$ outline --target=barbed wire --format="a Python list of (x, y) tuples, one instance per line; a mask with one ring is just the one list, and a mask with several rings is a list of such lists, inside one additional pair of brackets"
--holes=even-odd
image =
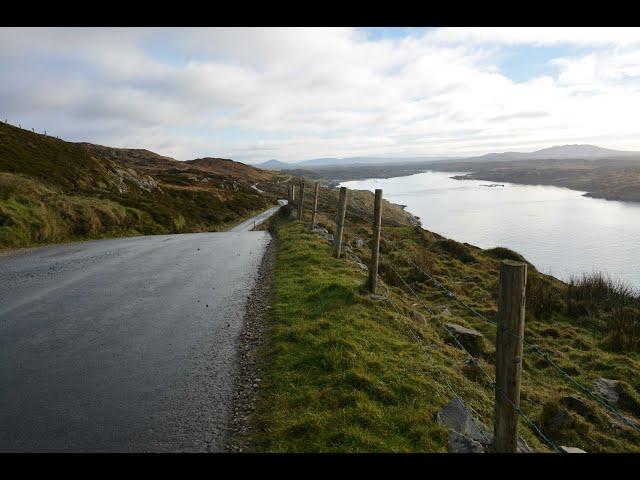
[[(439, 373), (439, 378), (443, 380), (448, 389), (450, 390), (454, 397), (463, 398), (454, 388), (440, 367), (439, 368), (418, 335), (414, 331), (413, 326), (388, 294), (384, 298), (389, 302), (396, 311), (400, 317), (407, 324), (409, 332), (424, 353), (425, 357), (429, 359), (431, 364)], [(471, 405), (466, 405), (473, 415), (469, 416), (478, 430), (486, 440), (487, 444), (491, 443), (492, 439), (488, 437), (487, 433), (483, 427), (477, 423), (480, 421), (475, 418), (481, 416), (475, 411)]]
[[(541, 346), (529, 342), (523, 338), (523, 345), (539, 355), (552, 366), (567, 380), (574, 385), (580, 390), (636, 431), (640, 432), (640, 426), (631, 421), (612, 405), (599, 395), (583, 385), (574, 378), (555, 362), (551, 359), (549, 355), (543, 352)], [(385, 236), (383, 238), (390, 243), (416, 268), (435, 284), (445, 291), (448, 295), (484, 321), (491, 324), (495, 325), (499, 328), (504, 329), (498, 322), (491, 320), (460, 299), (455, 293), (450, 290), (433, 276), (427, 272), (410, 258), (406, 254), (402, 253), (396, 242)], [(552, 349), (549, 349), (555, 354), (559, 354)], [(508, 332), (513, 336), (516, 336), (512, 332)]]
[(457, 337), (435, 313), (431, 308), (426, 305), (422, 299), (395, 268), (392, 262), (388, 259), (387, 264), (395, 274), (412, 293), (416, 299), (431, 315), (449, 334), (455, 342), (467, 355), (471, 360), (489, 380), (490, 384), (496, 388), (496, 392), (508, 403), (512, 406), (516, 412), (532, 430), (536, 435), (556, 452), (561, 452), (557, 445), (543, 433), (537, 425), (524, 413), (520, 407), (515, 405), (506, 395), (502, 390), (498, 388), (494, 379), (482, 366), (479, 362), (464, 346)]
[[(430, 360), (430, 364), (438, 371), (441, 379), (444, 380), (446, 386), (450, 390), (454, 397), (463, 398), (454, 388), (441, 368), (440, 369), (420, 338), (416, 333), (414, 329), (414, 325), (409, 321), (400, 308), (393, 300), (388, 293), (389, 289), (380, 275), (377, 272), (376, 275), (382, 287), (383, 285), (387, 291), (387, 295), (383, 297), (393, 308), (406, 325), (410, 334), (419, 346), (426, 358)], [(488, 445), (493, 440), (488, 437), (484, 428), (478, 424), (476, 417), (480, 417), (479, 413), (470, 405), (466, 406), (472, 414), (470, 417), (475, 426), (485, 439)], [(364, 262), (350, 249), (345, 249), (344, 253), (353, 259), (356, 263), (364, 265)]]
[(432, 275), (426, 271), (409, 257), (408, 255), (404, 254), (396, 242), (385, 236), (381, 236), (390, 243), (416, 268), (435, 284), (439, 287), (450, 297), (454, 299), (465, 308), (489, 324), (497, 325), (496, 321), (488, 318), (466, 303), (457, 296), (454, 292), (449, 289)]
[(541, 356), (561, 374), (564, 378), (574, 385), (581, 391), (587, 395), (603, 407), (616, 416), (626, 424), (640, 433), (640, 427), (626, 417), (617, 409), (608, 402), (598, 395), (596, 394), (576, 380), (560, 366), (550, 358), (548, 354), (542, 351), (538, 345), (531, 345), (530, 347), (533, 352), (538, 354)]

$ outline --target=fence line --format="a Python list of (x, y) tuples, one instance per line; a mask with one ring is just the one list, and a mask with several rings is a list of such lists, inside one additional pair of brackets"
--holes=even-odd
[[(539, 345), (530, 343), (525, 339), (523, 339), (524, 346), (540, 356), (552, 366), (568, 381), (599, 404), (605, 408), (630, 427), (639, 432), (640, 432), (640, 427), (633, 422), (629, 421), (624, 415), (606, 400), (579, 382), (550, 358), (548, 354), (544, 353)], [(461, 300), (455, 293), (450, 290), (401, 251), (395, 242), (384, 235), (384, 239), (390, 243), (417, 269), (431, 280), (451, 297), (485, 322), (501, 328), (496, 321), (491, 320)], [(557, 355), (557, 352), (550, 350)]]
[[(379, 213), (377, 202), (373, 211), (374, 224), (374, 237), (376, 234), (389, 243), (414, 267), (450, 297), (478, 318), (489, 324), (496, 326), (500, 332), (506, 333), (514, 339), (521, 342), (526, 348), (539, 355), (563, 376), (567, 381), (636, 431), (640, 432), (640, 427), (625, 417), (622, 413), (603, 398), (576, 380), (564, 370), (545, 353), (539, 345), (529, 343), (521, 336), (513, 332), (497, 321), (489, 318), (461, 299), (457, 295), (431, 274), (405, 254), (395, 241), (386, 236), (381, 234), (381, 228), (376, 229), (376, 219)], [(387, 264), (393, 272), (424, 309), (444, 328), (454, 341), (466, 354), (474, 366), (478, 367), (496, 391), (496, 395), (507, 402), (532, 431), (539, 438), (556, 452), (563, 452), (560, 448), (540, 430), (538, 426), (522, 411), (521, 407), (509, 399), (505, 392), (497, 386), (496, 382), (480, 363), (464, 346), (457, 337), (425, 302), (415, 290), (398, 271), (387, 256)], [(336, 219), (336, 229), (334, 237), (334, 256), (339, 257), (342, 252), (342, 236), (347, 200), (347, 191), (346, 187), (341, 187)], [(369, 267), (369, 286), (374, 285), (380, 277), (377, 271), (377, 263), (372, 261)], [(388, 294), (384, 297), (407, 323), (408, 320)], [(424, 353), (428, 356), (427, 350), (416, 334), (411, 330), (413, 336), (419, 344)], [(441, 375), (445, 382), (454, 395), (461, 398), (455, 391), (445, 375)], [(363, 263), (356, 255), (345, 249), (345, 255), (354, 257), (358, 263)], [(295, 191), (292, 187), (289, 195), (295, 199)], [(429, 357), (434, 367), (438, 368), (432, 357)], [(304, 191), (304, 179), (301, 184), (301, 190)], [(372, 253), (375, 243), (375, 237), (372, 241)], [(381, 189), (379, 195), (381, 201), (382, 193)], [(317, 193), (314, 200), (317, 205)], [(376, 195), (376, 203), (378, 195), (378, 189)], [(473, 413), (478, 414), (471, 409)]]
[[(432, 309), (427, 306), (422, 299), (393, 266), (392, 261), (387, 263), (395, 274), (412, 293), (416, 299), (447, 332), (455, 342), (466, 354), (473, 363), (474, 366), (478, 367), (483, 374), (487, 377), (491, 386), (496, 387), (496, 383), (492, 376), (483, 368), (479, 362), (463, 345), (435, 313)], [(496, 389), (503, 400), (507, 401), (517, 413), (540, 439), (557, 452), (561, 451), (554, 442), (544, 435), (537, 425), (524, 413), (520, 407), (516, 405), (509, 399), (504, 391)]]

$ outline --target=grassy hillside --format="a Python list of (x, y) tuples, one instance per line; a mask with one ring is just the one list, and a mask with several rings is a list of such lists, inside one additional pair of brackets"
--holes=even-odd
[(188, 162), (181, 162), (141, 149), (120, 149), (84, 143), (70, 143), (5, 124), (0, 124), (0, 248), (26, 246), (45, 243), (123, 235), (177, 233), (220, 230), (272, 205), (286, 190), (283, 182), (289, 175), (265, 171), (225, 159), (201, 159)]
[[(435, 422), (436, 413), (454, 398), (447, 382), (492, 430), (494, 388), (450, 338), (437, 319), (481, 331), (485, 338), (475, 354), (482, 368), (494, 376), (496, 326), (480, 319), (457, 301), (456, 297), (492, 321), (496, 316), (499, 261), (504, 258), (521, 258), (517, 253), (501, 248), (485, 250), (450, 240), (408, 224), (402, 212), (385, 204), (380, 273), (399, 312), (386, 300), (374, 299), (365, 290), (366, 274), (351, 258), (333, 259), (330, 244), (321, 236), (308, 232), (304, 224), (279, 219), (273, 228), (279, 244), (273, 280), (273, 294), (265, 343), (262, 349), (261, 384), (250, 444), (257, 451), (446, 451), (447, 430)], [(560, 368), (591, 390), (596, 377), (620, 380), (617, 409), (632, 420), (640, 418), (640, 361), (637, 324), (638, 303), (635, 295), (597, 276), (576, 279), (570, 286), (529, 267), (525, 340), (540, 346)], [(640, 435), (581, 392), (541, 356), (527, 348), (523, 364), (522, 410), (555, 444), (579, 447), (589, 452), (640, 451)], [(346, 243), (363, 261), (368, 261), (369, 215), (352, 202), (347, 214)], [(550, 447), (520, 421), (520, 433), (535, 451), (550, 451)], [(324, 203), (320, 226), (333, 231), (333, 211)], [(454, 299), (411, 263), (415, 262), (455, 294)], [(421, 301), (414, 298), (394, 270), (418, 292)], [(326, 193), (325, 201), (335, 203), (334, 193)], [(421, 302), (435, 313), (432, 317)]]

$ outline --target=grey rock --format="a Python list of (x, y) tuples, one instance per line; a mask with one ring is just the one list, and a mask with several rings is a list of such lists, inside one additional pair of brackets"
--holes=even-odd
[(480, 354), (483, 350), (483, 342), (484, 336), (479, 332), (475, 330), (467, 328), (457, 324), (447, 322), (446, 327), (471, 354)]
[(579, 448), (575, 447), (560, 446), (559, 448), (565, 453), (587, 453), (587, 452)]
[[(448, 427), (455, 432), (469, 440), (478, 443), (482, 447), (483, 451), (491, 451), (493, 443), (493, 435), (489, 430), (486, 425), (471, 415), (465, 406), (463, 400), (458, 397), (454, 397), (450, 403), (437, 413), (436, 419), (439, 424), (444, 425)], [(519, 436), (517, 451), (520, 453), (534, 453), (523, 438)], [(473, 448), (473, 444), (455, 437), (458, 443)], [(452, 436), (450, 434), (449, 439), (449, 443), (451, 443)]]
[(596, 378), (593, 382), (596, 392), (603, 397), (608, 401), (614, 404), (618, 402), (619, 398), (619, 394), (617, 388), (620, 381), (599, 377), (601, 378)]
[(484, 453), (483, 446), (478, 442), (453, 430), (450, 430), (448, 435), (447, 450), (451, 453)]
[(354, 240), (355, 247), (358, 248), (362, 248), (364, 245), (364, 240), (361, 238), (357, 236), (356, 236)]
[(473, 417), (471, 415), (465, 406), (463, 401), (458, 397), (454, 397), (450, 403), (437, 413), (436, 419), (439, 424), (444, 425), (455, 431), (468, 437), (480, 443), (488, 444), (492, 442), (492, 436), (485, 425), (481, 422)]

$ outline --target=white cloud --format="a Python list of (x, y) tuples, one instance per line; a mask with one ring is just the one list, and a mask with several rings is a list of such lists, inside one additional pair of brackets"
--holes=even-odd
[(429, 39), (434, 42), (445, 43), (459, 42), (464, 43), (471, 42), (477, 44), (483, 43), (488, 44), (523, 45), (549, 46), (562, 45), (595, 46), (628, 45), (640, 43), (640, 29), (636, 27), (497, 27), (491, 28), (483, 27), (445, 28), (429, 33)]
[[(355, 29), (284, 29), (0, 29), (0, 67), (4, 76), (0, 86), (0, 111), (11, 120), (72, 139), (121, 146), (147, 148), (182, 159), (200, 156), (225, 156), (245, 161), (273, 158), (292, 160), (322, 156), (468, 154), (548, 146), (555, 143), (599, 142), (604, 146), (640, 149), (640, 123), (634, 118), (640, 106), (640, 33), (637, 29), (438, 29), (395, 39), (371, 40)], [(547, 74), (517, 82), (501, 73), (499, 62), (504, 49), (517, 45), (561, 45), (589, 46), (589, 50), (549, 61), (557, 70), (557, 77)]]

